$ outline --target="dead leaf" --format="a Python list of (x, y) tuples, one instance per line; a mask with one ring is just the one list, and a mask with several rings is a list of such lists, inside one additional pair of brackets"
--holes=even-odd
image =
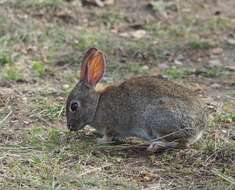
[(228, 44), (231, 45), (235, 45), (235, 39), (231, 38), (228, 38), (230, 39), (227, 39)]
[(137, 39), (140, 39), (146, 36), (147, 32), (144, 30), (137, 30), (135, 31), (125, 32), (118, 34), (122, 37), (133, 37)]
[(150, 74), (154, 76), (160, 76), (161, 74), (161, 72), (159, 68), (158, 67), (154, 67), (156, 68), (151, 69)]
[(222, 86), (220, 84), (216, 83), (212, 84), (211, 87), (215, 89), (218, 89)]
[(4, 107), (7, 103), (8, 102), (14, 97), (14, 90), (13, 90), (9, 88), (1, 88), (0, 91), (0, 107)]
[(95, 5), (99, 7), (104, 7), (106, 5), (113, 5), (114, 4), (114, 0), (85, 0), (86, 3)]
[(114, 4), (114, 0), (105, 0), (102, 2), (106, 5), (113, 5)]
[(221, 48), (215, 48), (211, 50), (211, 53), (215, 55), (219, 55), (223, 53), (223, 49)]
[(158, 175), (152, 172), (148, 171), (142, 171), (139, 175), (140, 181), (144, 182), (148, 182), (152, 181), (152, 180), (157, 178), (158, 176)]
[(220, 66), (222, 65), (220, 60), (218, 59), (212, 59), (214, 60), (209, 60), (208, 62), (211, 67)]
[(139, 39), (144, 38), (142, 37), (146, 36), (146, 31), (144, 30), (138, 30), (131, 33), (131, 34), (134, 38)]

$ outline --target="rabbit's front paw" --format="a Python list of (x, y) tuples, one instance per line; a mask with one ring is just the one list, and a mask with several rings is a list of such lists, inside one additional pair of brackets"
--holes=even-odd
[(107, 144), (112, 142), (113, 137), (105, 135), (101, 138), (97, 138), (97, 143), (100, 144)]

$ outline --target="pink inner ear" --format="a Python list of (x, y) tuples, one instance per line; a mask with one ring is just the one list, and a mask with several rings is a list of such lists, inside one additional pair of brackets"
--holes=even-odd
[(105, 58), (102, 52), (98, 51), (97, 52), (88, 58), (87, 65), (88, 69), (87, 67), (88, 74), (87, 72), (88, 79), (87, 77), (88, 81), (87, 82), (91, 85), (95, 86), (101, 79), (103, 76), (105, 69)]
[(87, 74), (87, 64), (89, 57), (93, 55), (98, 51), (97, 48), (92, 47), (91, 49), (90, 47), (89, 51), (88, 49), (83, 58), (83, 59), (80, 70), (80, 80), (86, 80), (87, 76), (86, 78)]

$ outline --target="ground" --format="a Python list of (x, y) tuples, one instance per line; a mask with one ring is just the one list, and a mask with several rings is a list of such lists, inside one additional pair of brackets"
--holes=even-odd
[[(117, 0), (103, 7), (77, 0), (0, 0), (0, 140), (0, 189), (119, 189), (183, 189), (231, 190), (235, 188), (235, 32), (235, 1), (231, 0), (179, 0), (175, 1), (151, 0)], [(67, 131), (64, 107), (67, 95), (79, 79), (79, 68), (81, 59), (86, 49), (93, 46), (100, 48), (107, 56), (107, 70), (100, 86), (119, 82), (136, 75), (161, 75), (191, 88), (206, 100), (214, 111), (218, 108), (216, 113), (210, 119), (208, 128), (199, 142), (187, 148), (161, 151), (154, 154), (148, 154), (141, 142), (131, 139), (115, 145), (96, 145), (96, 134), (89, 128), (76, 133)]]

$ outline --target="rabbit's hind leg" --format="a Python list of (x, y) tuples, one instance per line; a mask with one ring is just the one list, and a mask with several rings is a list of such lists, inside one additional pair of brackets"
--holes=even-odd
[(108, 136), (107, 134), (103, 134), (105, 135), (101, 138), (97, 138), (97, 143), (100, 144), (107, 144), (112, 142), (113, 138), (112, 136)]
[(116, 140), (119, 139), (119, 135), (112, 130), (108, 129), (107, 128), (102, 138), (98, 138), (97, 141), (98, 144), (107, 144), (111, 143)]
[(153, 152), (155, 152), (160, 149), (174, 148), (178, 146), (179, 144), (179, 142), (174, 142), (176, 141), (170, 142), (157, 140), (155, 141), (154, 141), (148, 146), (147, 151), (155, 153)]

